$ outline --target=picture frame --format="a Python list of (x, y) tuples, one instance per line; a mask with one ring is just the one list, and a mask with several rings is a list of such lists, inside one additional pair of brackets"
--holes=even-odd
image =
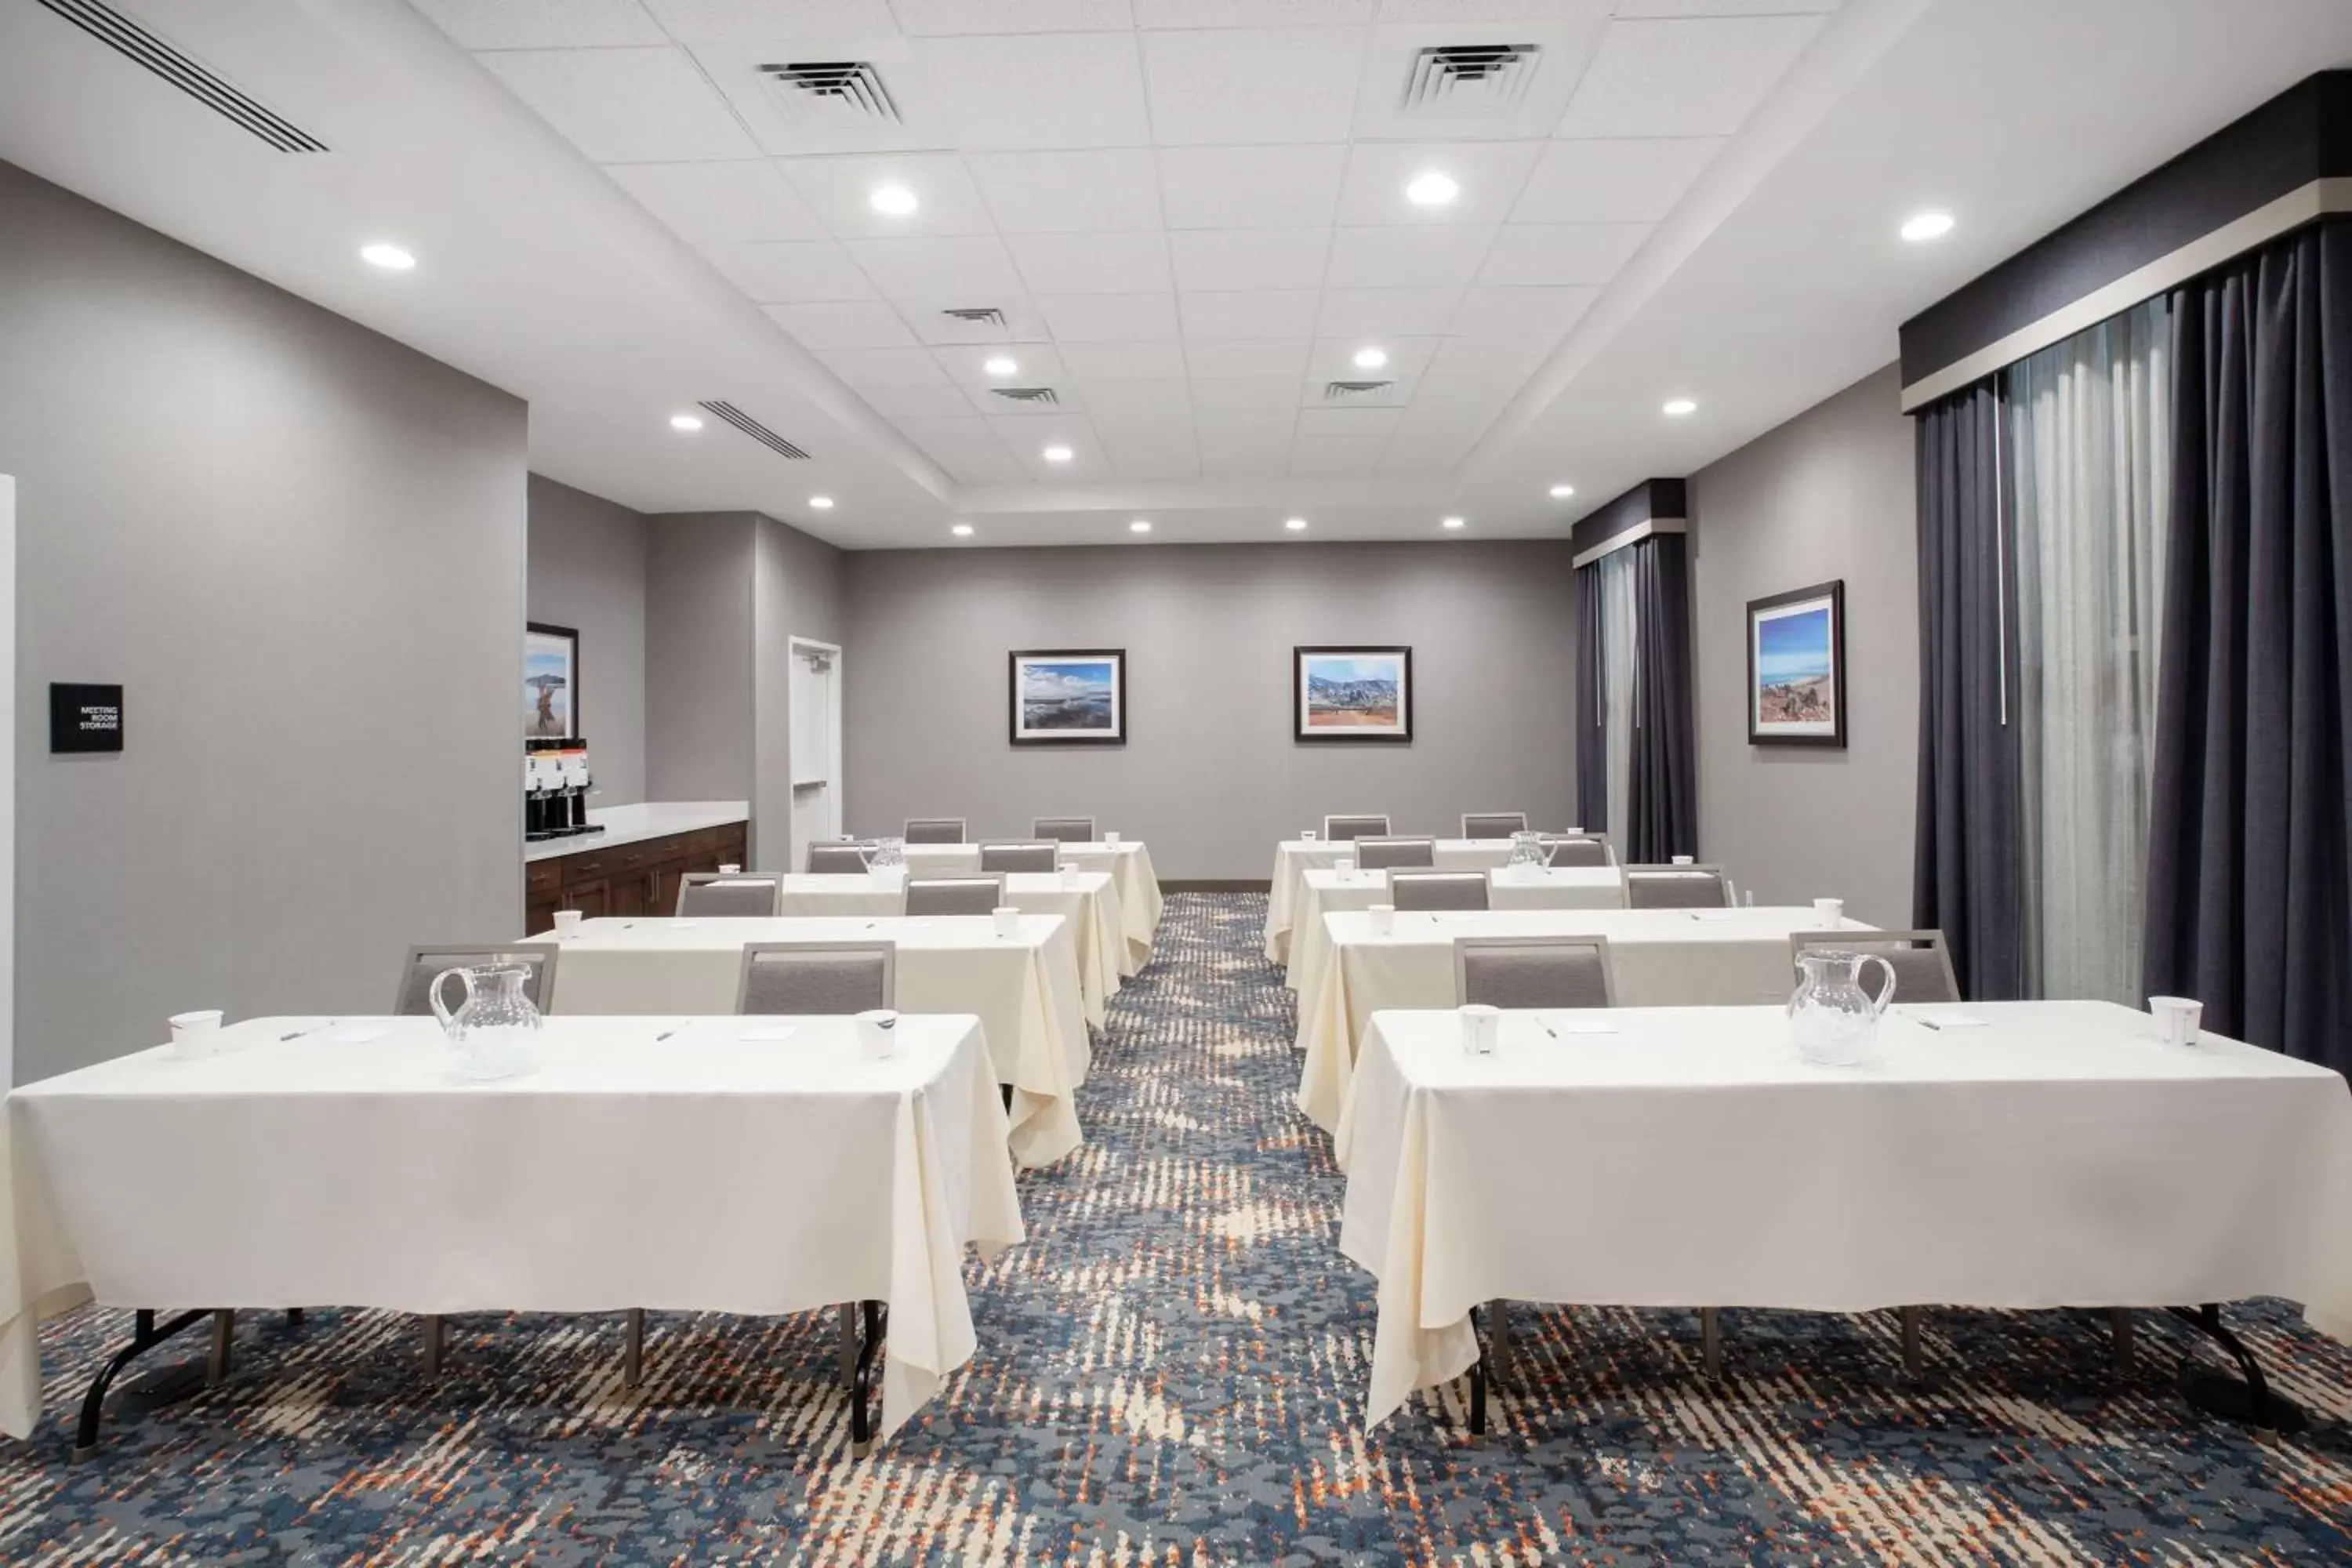
[(524, 668), (524, 739), (529, 740), (569, 739), (582, 736), (579, 673), (580, 634), (575, 628), (527, 621)]
[(1834, 580), (1747, 602), (1748, 742), (1753, 746), (1803, 746), (1844, 749), (1848, 743), (1843, 637), (1843, 582)]
[(1125, 649), (1018, 649), (1008, 653), (1008, 729), (1010, 743), (1016, 746), (1124, 745), (1129, 736)]
[(1411, 742), (1412, 736), (1412, 648), (1408, 646), (1300, 646), (1293, 649), (1294, 741), (1300, 742)]

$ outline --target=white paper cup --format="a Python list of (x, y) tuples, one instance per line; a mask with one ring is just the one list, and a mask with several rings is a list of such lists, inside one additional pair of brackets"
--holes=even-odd
[(173, 1055), (184, 1058), (200, 1058), (211, 1055), (223, 1018), (222, 1009), (206, 1009), (182, 1013), (168, 1018)]
[(1119, 833), (1115, 831), (1105, 831), (1102, 836), (1102, 841), (1108, 848), (1118, 848), (1121, 843), (1121, 837)]
[(1499, 1036), (1500, 1010), (1491, 1005), (1480, 1004), (1466, 1004), (1457, 1009), (1462, 1024), (1464, 1047), (1466, 1054), (1476, 1056), (1491, 1055), (1496, 1051)]
[(1815, 921), (1822, 929), (1833, 930), (1841, 928), (1843, 918), (1842, 899), (1823, 897), (1815, 899), (1812, 905)]
[(1357, 868), (1357, 856), (1353, 853), (1343, 853), (1335, 858), (1334, 868), (1344, 878), (1352, 877)]
[(741, 874), (742, 867), (739, 864), (728, 863), (719, 865), (718, 869), (721, 876), (734, 876)]
[(2147, 1007), (2158, 1025), (2159, 1036), (2166, 1044), (2186, 1047), (2198, 1044), (2200, 1040), (2202, 1004), (2195, 999), (2174, 996), (2150, 996)]
[(1312, 828), (1300, 831), (1299, 837), (1302, 842), (1312, 843), (1317, 841), (1318, 837), (1318, 831)]
[(995, 935), (1001, 938), (1010, 938), (1018, 934), (1020, 923), (1020, 910), (1014, 906), (1000, 906), (992, 910), (993, 930)]
[(554, 928), (560, 939), (566, 939), (575, 936), (581, 928), (583, 917), (583, 911), (575, 910), (562, 910), (555, 912), (553, 916)]
[(1391, 904), (1375, 904), (1369, 907), (1370, 927), (1374, 935), (1387, 935), (1392, 932), (1395, 910)]
[(858, 1012), (855, 1016), (859, 1054), (864, 1059), (883, 1059), (893, 1056), (895, 1048), (895, 1032), (899, 1016), (893, 1009), (874, 1009)]
[(1673, 855), (1671, 858), (1671, 864), (1677, 866), (1687, 866), (1695, 864), (1695, 858), (1690, 855)]

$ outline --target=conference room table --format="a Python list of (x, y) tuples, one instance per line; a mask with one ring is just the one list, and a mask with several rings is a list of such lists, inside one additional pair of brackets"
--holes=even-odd
[[(1311, 870), (1334, 870), (1343, 855), (1352, 859), (1358, 847), (1353, 840), (1307, 839), (1278, 842), (1270, 886), (1264, 949), (1269, 963), (1286, 964), (1295, 931), (1300, 920), (1300, 896), (1305, 874)], [(1459, 871), (1486, 870), (1507, 864), (1514, 846), (1510, 839), (1435, 839), (1432, 869)]]
[[(901, 1427), (976, 1348), (962, 1267), (967, 1246), (988, 1257), (1025, 1235), (1005, 1145), (1008, 1128), (979, 1021), (968, 1014), (904, 1017), (887, 1059), (864, 1059), (849, 1018), (548, 1017), (527, 1072), (498, 1082), (470, 1080), (431, 1017), (251, 1018), (221, 1029), (211, 1055), (185, 1060), (159, 1047), (15, 1089), (1, 1119), (0, 1430), (26, 1437), (41, 1412), (38, 1320), (89, 1300), (141, 1311), (148, 1346), (222, 1310), (343, 1306), (415, 1313), (713, 1311), (772, 1317), (869, 1300), (887, 1304), (881, 1431)], [(866, 1436), (863, 1392), (854, 1404), (854, 1436)], [(147, 1316), (163, 1308), (195, 1309), (165, 1324)]]
[[(1142, 841), (1123, 839), (1117, 846), (1097, 842), (1062, 842), (1057, 845), (1057, 863), (1110, 874), (1118, 899), (1120, 929), (1126, 940), (1118, 973), (1128, 977), (1139, 973), (1150, 959), (1164, 901), (1146, 845)], [(980, 870), (980, 844), (971, 842), (953, 844), (906, 844), (904, 852), (912, 875), (974, 874)]]
[[(1006, 902), (1024, 913), (1059, 915), (1068, 921), (1074, 937), (1079, 984), (1087, 1023), (1100, 1028), (1106, 1022), (1108, 999), (1120, 988), (1123, 938), (1119, 925), (1119, 900), (1109, 872), (1071, 870), (1006, 875)], [(905, 901), (904, 885), (870, 874), (803, 873), (780, 876), (782, 917), (866, 917), (901, 914)]]
[(747, 943), (785, 942), (887, 942), (895, 950), (896, 1007), (902, 1013), (973, 1014), (979, 1017), (998, 1082), (1012, 1086), (1011, 1148), (1024, 1167), (1052, 1163), (1083, 1142), (1074, 1099), (1090, 1067), (1091, 1050), (1070, 922), (1059, 916), (1024, 914), (1014, 935), (1000, 938), (987, 916), (830, 918), (601, 919), (587, 921), (569, 938), (544, 937), (561, 947), (551, 1000), (555, 1013), (596, 1016), (710, 1015), (734, 1012)]
[[(1317, 972), (1329, 951), (1321, 915), (1331, 910), (1364, 910), (1391, 901), (1388, 870), (1307, 870), (1299, 880), (1285, 984), (1295, 991), (1311, 991)], [(1623, 874), (1617, 867), (1505, 866), (1486, 870), (1488, 904), (1490, 909), (1614, 909), (1625, 907)]]
[(2352, 1093), (2336, 1072), (2209, 1033), (2195, 1046), (2168, 1045), (2148, 1016), (2099, 1002), (1897, 1005), (1882, 1020), (1871, 1057), (1855, 1068), (1819, 1067), (1800, 1057), (1780, 1008), (1759, 1006), (1505, 1013), (1495, 1054), (1469, 1056), (1454, 1012), (1385, 1011), (1371, 1021), (1335, 1148), (1347, 1178), (1339, 1247), (1378, 1279), (1378, 1316), (1365, 1412), (1368, 1426), (1480, 1362), (1471, 1308), (1497, 1300), (1617, 1307), (1760, 1307), (1852, 1313), (1922, 1303), (1995, 1309), (2183, 1307), (2275, 1296), (2300, 1302), (2311, 1324), (2352, 1338)]
[(1835, 929), (1862, 932), (1874, 928), (1849, 920), (1825, 929), (1811, 908), (1756, 907), (1696, 910), (1541, 910), (1397, 912), (1389, 934), (1374, 934), (1368, 911), (1328, 911), (1322, 917), (1330, 949), (1309, 989), (1299, 993), (1297, 1046), (1304, 1055), (1297, 1104), (1315, 1123), (1328, 1131), (1338, 1128), (1366, 1028), (1374, 1014), (1385, 1010), (1451, 1007), (1455, 1001), (1453, 942), (1464, 936), (1598, 935), (1609, 940), (1615, 997), (1620, 1006), (1786, 1003), (1797, 984), (1789, 940), (1792, 932)]

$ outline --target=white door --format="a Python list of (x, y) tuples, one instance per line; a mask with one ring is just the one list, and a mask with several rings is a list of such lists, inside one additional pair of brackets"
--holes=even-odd
[(791, 640), (789, 703), (791, 731), (790, 762), (792, 785), (791, 870), (805, 865), (808, 844), (841, 836), (843, 821), (841, 763), (842, 735), (839, 700), (842, 653), (837, 646), (795, 637)]

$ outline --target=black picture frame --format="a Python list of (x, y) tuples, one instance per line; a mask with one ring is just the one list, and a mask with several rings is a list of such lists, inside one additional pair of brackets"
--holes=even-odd
[[(1412, 647), (1408, 645), (1295, 645), (1290, 677), (1294, 712), (1293, 741), (1299, 743), (1374, 744), (1390, 743), (1410, 744), (1412, 739), (1414, 710), (1412, 674)], [(1397, 705), (1392, 725), (1361, 724), (1312, 727), (1307, 692), (1311, 661), (1318, 659), (1393, 659), (1397, 669)]]
[[(1007, 717), (1009, 743), (1015, 746), (1124, 746), (1129, 734), (1126, 649), (1030, 649), (1008, 651)], [(1024, 661), (1108, 663), (1112, 668), (1108, 729), (1062, 729), (1028, 725), (1023, 689)]]
[(583, 735), (581, 700), (580, 662), (580, 635), (577, 629), (551, 624), (527, 621), (525, 684), (527, 692), (531, 680), (529, 665), (532, 651), (531, 637), (542, 637), (560, 640), (566, 645), (565, 678), (568, 683), (567, 733), (559, 735), (535, 731), (526, 710), (525, 740), (577, 739)]
[[(1844, 749), (1848, 746), (1847, 689), (1845, 680), (1843, 581), (1838, 579), (1750, 601), (1746, 605), (1747, 679), (1746, 695), (1749, 745)], [(1764, 688), (1760, 683), (1759, 651), (1762, 626), (1819, 605), (1828, 609), (1828, 673), (1802, 683), (1816, 689), (1809, 694), (1816, 699), (1825, 688), (1831, 710), (1826, 720), (1765, 721)]]

